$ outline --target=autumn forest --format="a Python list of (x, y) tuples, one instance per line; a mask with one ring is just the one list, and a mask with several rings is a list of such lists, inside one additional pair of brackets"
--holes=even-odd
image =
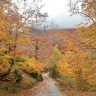
[[(48, 16), (49, 18), (48, 13), (42, 13), (41, 10), (45, 6), (38, 4), (43, 1), (41, 0), (30, 0), (29, 4), (28, 2), (29, 0), (0, 0), (0, 96), (91, 96), (96, 96), (96, 0), (68, 0), (68, 9), (71, 15), (78, 15), (83, 17), (85, 22), (81, 22), (76, 28), (72, 28), (60, 29), (58, 24), (57, 23), (53, 21), (50, 22), (47, 20)], [(53, 95), (54, 91), (57, 87), (58, 91), (58, 94)], [(54, 89), (50, 90), (45, 87), (50, 85)], [(34, 91), (35, 92), (35, 94), (37, 89), (39, 90), (37, 95), (36, 94), (34, 95)], [(46, 75), (48, 72), (48, 76)], [(45, 92), (43, 95), (43, 91)], [(63, 95), (61, 95), (62, 92)], [(53, 83), (55, 82), (56, 84)], [(60, 90), (60, 94), (59, 93)]]

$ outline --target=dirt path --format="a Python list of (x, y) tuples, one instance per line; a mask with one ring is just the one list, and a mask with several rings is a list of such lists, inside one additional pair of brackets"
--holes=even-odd
[(58, 87), (58, 86), (55, 85), (55, 81), (47, 75), (50, 73), (44, 73), (43, 75), (44, 81), (42, 82), (37, 86), (32, 89), (34, 93), (32, 96), (65, 96), (60, 90)]
[[(58, 86), (56, 86), (56, 82), (50, 77), (49, 76), (48, 77), (49, 73), (44, 73), (43, 76), (44, 79), (43, 82), (39, 83), (35, 86), (33, 88), (26, 90), (28, 89), (23, 90), (20, 92), (16, 94), (16, 92), (14, 95), (14, 93), (2, 95), (3, 96), (65, 96), (60, 90)], [(1, 96), (1, 93), (0, 95)]]

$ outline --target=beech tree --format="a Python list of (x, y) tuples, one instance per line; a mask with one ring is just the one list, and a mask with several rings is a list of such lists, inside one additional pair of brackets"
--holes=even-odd
[[(32, 64), (32, 66), (30, 66), (30, 70), (34, 70), (33, 69), (35, 70), (30, 72), (38, 72), (39, 75), (41, 70), (42, 70), (43, 66), (41, 66), (37, 68), (37, 66), (35, 62), (37, 62), (36, 60), (33, 60), (33, 58), (29, 59), (27, 59), (28, 57), (26, 53), (27, 52), (29, 51), (27, 50), (28, 51), (24, 50), (27, 48), (27, 44), (29, 44), (31, 40), (30, 39), (30, 26), (25, 26), (25, 25), (23, 21), (23, 16), (19, 14), (17, 10), (14, 10), (12, 4), (9, 0), (5, 0), (5, 1), (0, 2), (0, 26), (1, 24), (0, 29), (0, 36), (1, 34), (0, 39), (0, 78), (2, 78), (4, 80), (9, 80), (9, 81), (13, 80), (13, 82), (17, 82), (18, 81), (17, 79), (21, 80), (21, 75), (18, 70), (20, 70), (21, 68), (20, 66), (22, 66), (22, 69), (23, 71), (23, 64), (25, 63), (26, 66), (26, 61), (29, 62), (28, 65)], [(27, 73), (28, 71), (27, 67), (26, 70), (24, 67), (24, 71), (25, 69)], [(18, 75), (19, 73), (20, 78), (19, 79)], [(31, 60), (34, 61), (34, 62), (31, 62)], [(17, 72), (18, 74), (16, 74), (14, 73)]]
[(58, 69), (58, 63), (63, 57), (63, 55), (58, 49), (56, 45), (53, 50), (53, 52), (49, 59), (50, 61), (50, 72), (53, 78), (54, 76), (54, 78), (58, 77), (59, 74)]
[(78, 46), (74, 45), (74, 43), (70, 41), (67, 46), (67, 50), (64, 56), (64, 60), (63, 58), (59, 63), (59, 69), (58, 67), (59, 72), (63, 74), (63, 75), (68, 77), (72, 82), (75, 86), (76, 89), (85, 91), (86, 90), (94, 90), (95, 88), (95, 83), (96, 85), (95, 81), (96, 77), (95, 79), (95, 73), (94, 68), (96, 67), (95, 62), (95, 61), (90, 60), (87, 58), (91, 55), (87, 52), (83, 51), (80, 47), (81, 46)]
[(69, 10), (72, 14), (73, 16), (73, 14), (76, 15), (77, 14), (78, 16), (78, 14), (85, 17), (85, 19), (86, 17), (89, 22), (91, 19), (92, 22), (90, 23), (92, 23), (96, 22), (96, 0), (69, 0), (69, 6), (70, 10)]

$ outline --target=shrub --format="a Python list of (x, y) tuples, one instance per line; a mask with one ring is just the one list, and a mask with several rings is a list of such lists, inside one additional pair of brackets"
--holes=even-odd
[(50, 73), (53, 78), (55, 78), (59, 76), (59, 72), (57, 70), (57, 65), (53, 65), (55, 66), (50, 67)]
[(44, 80), (43, 79), (43, 78), (41, 74), (39, 74), (36, 70), (36, 72), (29, 74), (37, 80), (40, 81)]
[(16, 83), (17, 82), (21, 81), (22, 77), (22, 76), (19, 72), (19, 70), (14, 70), (15, 78)]

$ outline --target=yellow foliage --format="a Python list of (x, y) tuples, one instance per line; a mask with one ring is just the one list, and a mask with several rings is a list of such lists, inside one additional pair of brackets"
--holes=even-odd
[(4, 74), (7, 73), (8, 69), (9, 71), (10, 65), (9, 60), (10, 56), (6, 55), (2, 56), (0, 56), (0, 73)]
[[(59, 68), (58, 71), (65, 76), (69, 77), (73, 77), (74, 78), (74, 82), (76, 82), (76, 85), (77, 83), (79, 89), (82, 90), (86, 90), (84, 89), (86, 85), (90, 86), (88, 84), (94, 85), (96, 81), (95, 82), (96, 78), (96, 73), (95, 75), (96, 71), (95, 72), (96, 64), (95, 66), (96, 62), (94, 64), (94, 61), (90, 60), (88, 60), (88, 56), (89, 56), (88, 52), (85, 52), (83, 51), (78, 47), (72, 45), (72, 46), (69, 47), (69, 50), (68, 48), (64, 56), (63, 60), (60, 60), (58, 66), (59, 64)], [(70, 49), (74, 49), (75, 50), (70, 50)], [(75, 48), (70, 48), (73, 47)], [(94, 84), (93, 82), (94, 80)], [(86, 82), (88, 83), (85, 83)]]
[(96, 23), (94, 23), (89, 27), (80, 27), (78, 30), (78, 31), (80, 34), (80, 35), (84, 37), (84, 42), (86, 43), (85, 47), (87, 45), (89, 47), (96, 48)]
[(41, 70), (42, 72), (45, 67), (44, 64), (40, 63), (41, 62), (34, 60), (36, 59), (32, 59), (26, 58), (26, 62), (25, 60), (24, 64), (22, 64), (22, 69), (27, 72), (30, 73), (38, 72), (40, 75), (41, 72)]

